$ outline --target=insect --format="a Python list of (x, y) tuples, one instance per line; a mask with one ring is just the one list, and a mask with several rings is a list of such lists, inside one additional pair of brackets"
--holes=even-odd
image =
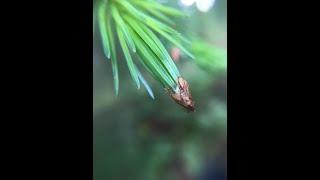
[(192, 98), (191, 93), (189, 89), (189, 85), (186, 80), (185, 81), (182, 77), (178, 77), (177, 82), (177, 89), (175, 92), (172, 90), (167, 89), (167, 91), (172, 99), (177, 103), (179, 104), (188, 110), (193, 112), (195, 110), (194, 106), (194, 102)]

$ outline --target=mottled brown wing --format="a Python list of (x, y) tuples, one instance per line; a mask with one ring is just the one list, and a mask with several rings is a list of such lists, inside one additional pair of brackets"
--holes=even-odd
[(187, 81), (186, 80), (184, 86), (185, 86), (184, 90), (187, 96), (191, 97), (190, 90), (189, 89), (189, 85)]

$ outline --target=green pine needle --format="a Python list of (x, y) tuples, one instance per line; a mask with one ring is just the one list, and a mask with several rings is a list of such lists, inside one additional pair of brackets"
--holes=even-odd
[(153, 1), (153, 2), (144, 1), (138, 0), (133, 0), (132, 2), (136, 4), (134, 5), (137, 5), (147, 9), (150, 8), (158, 11), (163, 13), (167, 15), (181, 17), (189, 17), (186, 14), (173, 8), (167, 7)]
[(108, 38), (107, 34), (106, 25), (106, 17), (107, 19), (106, 10), (106, 4), (104, 3), (102, 3), (99, 8), (98, 13), (99, 19), (99, 23), (100, 33), (102, 38), (103, 48), (105, 55), (109, 60), (110, 57), (110, 47)]
[(124, 22), (117, 9), (113, 6), (111, 6), (111, 10), (112, 16), (113, 16), (115, 20), (118, 25), (118, 26), (122, 31), (124, 35), (125, 39), (133, 52), (136, 52), (136, 49), (133, 41), (129, 33), (128, 34), (127, 26)]
[(138, 74), (138, 76), (140, 80), (146, 89), (148, 93), (152, 99), (155, 99), (153, 92), (151, 88), (148, 84), (147, 82), (142, 75), (139, 70), (137, 70)]
[(119, 90), (119, 81), (118, 66), (116, 56), (116, 49), (115, 44), (114, 37), (111, 26), (111, 18), (108, 18), (107, 25), (107, 32), (109, 39), (110, 43), (111, 55), (112, 71), (113, 71), (114, 83), (115, 93), (117, 97)]
[(130, 73), (134, 81), (136, 82), (137, 88), (140, 88), (140, 83), (138, 77), (138, 73), (137, 75), (135, 64), (134, 64), (132, 59), (128, 48), (126, 43), (125, 42), (125, 37), (122, 31), (123, 29), (121, 27), (117, 26), (117, 30), (118, 36), (120, 43), (121, 46), (125, 56)]
[[(140, 88), (140, 82), (143, 84), (151, 98), (154, 99), (154, 95), (151, 88), (139, 70), (133, 60), (142, 64), (155, 80), (161, 83), (164, 88), (170, 88), (175, 91), (177, 84), (177, 79), (180, 75), (179, 71), (159, 37), (161, 36), (182, 50), (187, 55), (193, 59), (193, 55), (186, 49), (185, 45), (191, 45), (189, 41), (173, 28), (169, 26), (174, 24), (172, 17), (186, 17), (186, 14), (172, 8), (162, 5), (156, 1), (146, 0), (100, 0), (94, 7), (93, 21), (98, 23), (99, 28), (102, 40), (102, 45), (105, 56), (109, 59), (111, 59), (111, 63), (114, 80), (115, 95), (118, 95), (119, 89), (119, 82), (118, 63), (116, 47), (119, 43), (125, 58), (131, 76), (137, 87)], [(93, 23), (93, 32), (95, 27)], [(117, 36), (117, 42), (115, 36)]]
[[(166, 69), (169, 74), (169, 75), (173, 75), (175, 76), (171, 76), (174, 81), (177, 78), (178, 74), (176, 67), (175, 69), (175, 64), (172, 68), (171, 64), (168, 63), (166, 54), (168, 52), (164, 51), (166, 52), (160, 51), (163, 49), (159, 49), (159, 46), (161, 46), (161, 44), (156, 44), (154, 40), (150, 37), (150, 32), (149, 34), (144, 31), (143, 30), (141, 27), (144, 27), (143, 24), (136, 23), (132, 19), (131, 22), (129, 17), (125, 17), (129, 20), (127, 22), (129, 23), (136, 32), (144, 41), (156, 55), (158, 58), (160, 62)], [(168, 68), (170, 69), (167, 69)], [(177, 71), (174, 71), (175, 70)]]
[(167, 23), (171, 25), (175, 25), (175, 22), (168, 17), (163, 14), (156, 9), (149, 8), (145, 8), (143, 9), (147, 11), (152, 15), (153, 15), (158, 18)]
[(156, 31), (163, 36), (168, 40), (179, 48), (187, 55), (193, 59), (194, 59), (194, 57), (189, 51), (185, 49), (183, 45), (179, 42), (177, 41), (181, 40), (188, 43), (190, 42), (186, 40), (186, 39), (182, 37), (180, 33), (168, 26), (140, 11), (134, 7), (129, 3), (125, 1), (116, 1), (122, 4), (127, 10), (127, 12), (138, 19), (142, 22), (143, 22)]

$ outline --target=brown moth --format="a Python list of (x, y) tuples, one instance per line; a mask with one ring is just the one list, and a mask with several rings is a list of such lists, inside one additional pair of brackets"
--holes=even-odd
[(182, 106), (188, 110), (193, 112), (195, 110), (194, 106), (194, 102), (192, 98), (191, 93), (189, 89), (189, 86), (186, 80), (185, 81), (182, 77), (178, 77), (177, 82), (177, 91), (175, 92), (171, 90), (167, 89), (167, 92), (168, 90), (170, 96), (174, 101)]

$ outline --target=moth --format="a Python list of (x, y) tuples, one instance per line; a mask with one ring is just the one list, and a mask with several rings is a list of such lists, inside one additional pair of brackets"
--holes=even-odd
[(177, 90), (175, 91), (167, 89), (167, 91), (172, 99), (177, 103), (185, 108), (190, 112), (190, 111), (194, 112), (195, 108), (193, 99), (192, 98), (191, 93), (189, 89), (189, 85), (188, 82), (181, 77), (178, 77), (177, 82)]

